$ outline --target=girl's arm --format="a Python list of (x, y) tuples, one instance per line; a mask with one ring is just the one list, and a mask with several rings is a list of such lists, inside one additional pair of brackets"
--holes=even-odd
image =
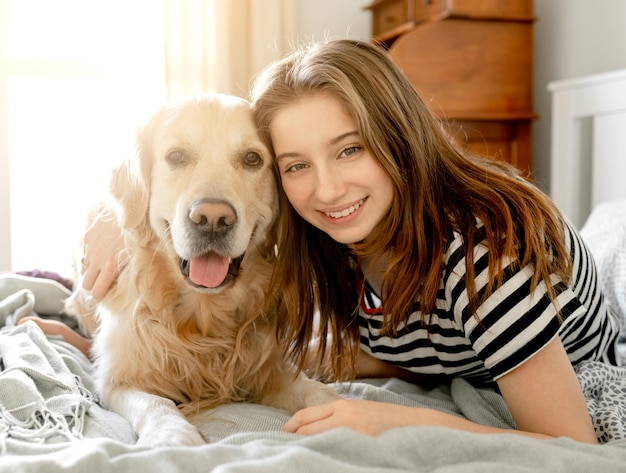
[(307, 408), (296, 413), (285, 425), (285, 431), (303, 434), (313, 434), (341, 426), (372, 435), (376, 435), (392, 428), (415, 425), (444, 426), (477, 433), (515, 433), (540, 438), (566, 436), (582, 442), (597, 443), (596, 437), (579, 384), (560, 340), (556, 338), (525, 363), (499, 379), (498, 384), (518, 426), (518, 431), (497, 428), (474, 423), (465, 419), (431, 409), (409, 407), (372, 401), (342, 399), (329, 404)]
[(374, 357), (363, 351), (359, 350), (356, 363), (356, 378), (396, 378), (428, 388), (433, 388), (445, 381), (446, 377), (434, 375), (427, 375), (415, 373)]
[(596, 443), (597, 439), (580, 385), (559, 337), (555, 337), (550, 343), (526, 362), (498, 380), (498, 386), (520, 430), (541, 433), (552, 437), (565, 436), (584, 442)]
[(52, 335), (61, 335), (66, 342), (79, 349), (86, 357), (90, 358), (91, 340), (80, 335), (74, 331), (67, 325), (59, 321), (50, 319), (44, 319), (37, 316), (27, 316), (20, 319), (17, 323), (18, 326), (30, 320), (37, 324), (45, 334)]

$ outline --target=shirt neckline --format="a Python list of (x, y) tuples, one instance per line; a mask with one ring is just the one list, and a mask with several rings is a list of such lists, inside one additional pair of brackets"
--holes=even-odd
[(384, 310), (382, 306), (378, 308), (370, 308), (366, 306), (365, 301), (365, 291), (372, 294), (376, 295), (379, 300), (380, 296), (372, 288), (364, 277), (361, 268), (360, 259), (357, 255), (356, 260), (356, 266), (355, 270), (357, 291), (359, 296), (359, 305), (361, 310), (368, 315), (384, 315)]

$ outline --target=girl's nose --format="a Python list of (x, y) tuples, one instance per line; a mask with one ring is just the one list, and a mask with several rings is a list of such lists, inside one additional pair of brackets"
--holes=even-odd
[(346, 186), (345, 181), (341, 175), (341, 174), (334, 170), (327, 168), (322, 169), (318, 169), (317, 176), (317, 185), (315, 191), (317, 199), (321, 202), (331, 203), (335, 201), (345, 193)]

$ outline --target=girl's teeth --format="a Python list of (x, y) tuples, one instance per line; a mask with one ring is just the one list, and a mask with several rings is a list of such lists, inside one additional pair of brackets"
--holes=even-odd
[(350, 207), (338, 212), (329, 212), (325, 214), (328, 216), (334, 218), (340, 218), (345, 217), (351, 214), (357, 210), (361, 205), (362, 205), (363, 201), (363, 199), (356, 204)]

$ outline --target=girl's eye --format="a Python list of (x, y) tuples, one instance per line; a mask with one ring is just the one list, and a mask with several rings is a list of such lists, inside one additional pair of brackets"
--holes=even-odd
[(341, 155), (343, 157), (349, 157), (355, 154), (362, 149), (360, 146), (349, 146), (351, 147), (347, 147), (342, 150)]
[(306, 165), (303, 163), (298, 163), (287, 166), (283, 171), (283, 173), (285, 173), (296, 172), (306, 168)]

